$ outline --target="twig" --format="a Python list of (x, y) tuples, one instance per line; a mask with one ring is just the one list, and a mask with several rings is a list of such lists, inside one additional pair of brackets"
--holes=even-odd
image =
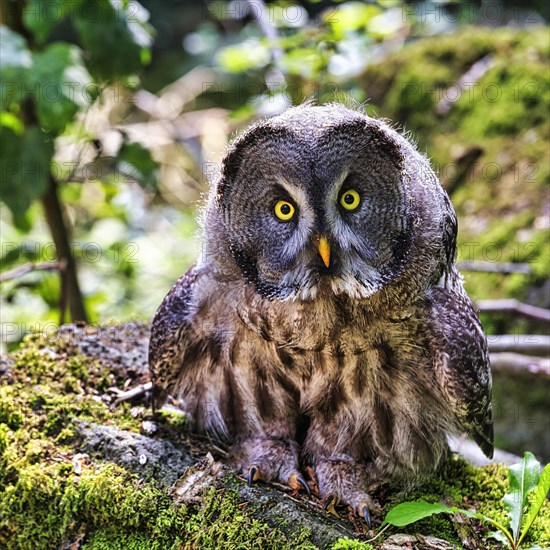
[(500, 262), (476, 261), (459, 261), (457, 264), (458, 269), (464, 271), (478, 272), (497, 273), (507, 274), (518, 273), (528, 275), (533, 273), (532, 267), (526, 263)]
[(127, 391), (122, 391), (115, 387), (110, 388), (106, 391), (113, 393), (117, 396), (113, 403), (112, 402), (111, 408), (114, 408), (121, 403), (144, 395), (152, 389), (152, 381), (144, 384), (139, 385)]
[(366, 540), (365, 542), (368, 543), (375, 541), (378, 538), (389, 528), (392, 526), (389, 523), (380, 529), (380, 530), (375, 536)]
[(284, 55), (282, 49), (275, 44), (275, 43), (278, 38), (278, 33), (276, 27), (271, 22), (268, 15), (268, 10), (263, 0), (247, 0), (247, 5), (248, 3), (250, 13), (256, 20), (260, 28), (266, 37), (272, 42), (271, 51), (273, 61), (276, 62), (280, 60)]
[(28, 263), (13, 269), (4, 272), (0, 274), (0, 282), (4, 282), (13, 279), (18, 278), (34, 271), (61, 270), (61, 262), (57, 261), (51, 261), (53, 262), (32, 263)]
[(249, 7), (249, 12), (256, 20), (262, 32), (269, 41), (269, 47), (271, 59), (273, 63), (273, 69), (264, 75), (264, 80), (269, 91), (272, 92), (271, 87), (274, 83), (279, 87), (286, 86), (287, 82), (284, 74), (279, 65), (279, 61), (283, 59), (284, 53), (279, 44), (279, 36), (278, 31), (271, 21), (268, 14), (268, 9), (265, 4), (264, 0), (246, 0)]
[(488, 348), (491, 353), (508, 352), (546, 357), (550, 355), (550, 336), (542, 335), (519, 335), (497, 335), (488, 337)]
[(506, 352), (490, 353), (491, 369), (493, 373), (506, 374), (526, 373), (540, 375), (550, 378), (550, 359), (538, 357), (528, 356), (516, 353)]
[[(174, 82), (162, 89), (157, 95), (145, 90), (141, 90), (136, 93), (134, 97), (134, 103), (136, 107), (156, 120), (161, 120), (164, 122), (179, 122), (175, 120), (181, 113), (187, 105), (215, 84), (216, 73), (212, 70), (204, 67), (199, 66), (191, 70)], [(162, 109), (161, 103), (175, 94), (182, 101), (181, 105), (174, 111)], [(171, 128), (171, 133), (176, 133), (175, 129)]]
[(441, 116), (447, 115), (453, 106), (460, 98), (464, 92), (476, 84), (494, 64), (491, 54), (487, 54), (471, 66), (469, 70), (452, 86), (445, 91), (441, 100), (436, 107), (436, 113)]
[(550, 323), (550, 310), (527, 304), (522, 303), (514, 299), (507, 299), (503, 300), (482, 300), (477, 303), (478, 308), (480, 312), (489, 313), (499, 313), (510, 312), (539, 321)]

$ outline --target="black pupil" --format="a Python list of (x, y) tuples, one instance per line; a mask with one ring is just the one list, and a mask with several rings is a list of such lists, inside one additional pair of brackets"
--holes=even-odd
[(287, 215), (290, 214), (291, 210), (291, 209), (290, 205), (286, 204), (283, 204), (280, 208), (280, 210), (283, 215)]
[(354, 196), (353, 195), (349, 193), (344, 196), (344, 202), (349, 205), (353, 204), (354, 200)]

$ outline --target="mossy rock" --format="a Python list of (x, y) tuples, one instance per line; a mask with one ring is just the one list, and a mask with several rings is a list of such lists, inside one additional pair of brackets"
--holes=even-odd
[[(466, 272), (467, 291), (476, 299), (515, 297), (545, 307), (550, 307), (546, 283), (550, 272), (549, 207), (548, 184), (550, 180), (548, 105), (550, 101), (550, 89), (548, 28), (533, 29), (487, 28), (470, 26), (454, 33), (416, 41), (391, 54), (379, 63), (369, 66), (359, 82), (369, 100), (369, 111), (393, 121), (406, 130), (418, 141), (419, 148), (429, 156), (444, 185), (450, 193), (459, 218), (459, 259), (472, 261), (529, 263), (531, 275), (507, 275)], [(482, 59), (486, 66), (480, 77), (466, 76), (471, 68)], [(471, 85), (461, 89), (459, 83), (461, 79)], [(447, 112), (440, 110), (446, 102)]]
[[(185, 434), (180, 418), (154, 417), (145, 405), (110, 407), (110, 386), (122, 386), (129, 375), (145, 377), (146, 364), (120, 361), (120, 353), (130, 347), (139, 358), (146, 355), (148, 328), (127, 325), (100, 330), (83, 327), (64, 327), (57, 336), (47, 338), (29, 337), (18, 351), (4, 358), (1, 374), (0, 411), (0, 547), (11, 549), (42, 549), (72, 547), (95, 549), (243, 548), (365, 550), (395, 548), (397, 540), (405, 544), (423, 544), (423, 548), (452, 548), (461, 548), (464, 540), (485, 549), (494, 547), (484, 526), (446, 517), (435, 517), (415, 524), (406, 530), (389, 529), (373, 541), (367, 542), (380, 528), (381, 521), (388, 509), (404, 499), (422, 498), (474, 509), (506, 522), (502, 499), (507, 486), (506, 467), (495, 465), (477, 469), (458, 458), (451, 460), (443, 471), (426, 484), (405, 495), (400, 487), (386, 489), (377, 496), (383, 511), (375, 518), (374, 531), (366, 535), (364, 524), (351, 522), (347, 509), (339, 509), (339, 518), (323, 511), (318, 500), (289, 494), (281, 488), (260, 484), (250, 487), (222, 467), (209, 453), (219, 453), (213, 445)], [(531, 542), (550, 546), (550, 507), (547, 502), (532, 531)], [(127, 336), (121, 342), (120, 331)]]

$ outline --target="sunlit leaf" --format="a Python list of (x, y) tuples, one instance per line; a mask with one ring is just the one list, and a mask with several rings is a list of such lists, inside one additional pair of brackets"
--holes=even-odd
[(334, 9), (329, 9), (324, 12), (324, 22), (331, 27), (334, 33), (336, 38), (341, 39), (346, 33), (363, 29), (365, 29), (371, 19), (382, 12), (381, 8), (375, 5), (361, 2), (347, 2)]
[(454, 509), (438, 503), (430, 503), (419, 500), (420, 501), (407, 502), (399, 504), (389, 511), (385, 518), (384, 522), (399, 527), (405, 526), (435, 514), (446, 513), (453, 513)]
[(267, 47), (258, 41), (250, 39), (241, 44), (224, 48), (220, 50), (217, 56), (217, 62), (225, 71), (233, 73), (239, 73), (254, 69), (265, 67), (269, 62), (270, 57)]
[(550, 464), (547, 464), (544, 469), (534, 490), (534, 494), (524, 520), (524, 524), (518, 544), (520, 544), (527, 534), (533, 522), (537, 516), (550, 490)]
[(509, 467), (508, 475), (510, 486), (509, 491), (504, 497), (504, 503), (510, 517), (510, 527), (515, 541), (518, 541), (521, 523), (524, 509), (528, 503), (527, 494), (538, 485), (540, 477), (540, 464), (531, 452), (526, 452), (521, 462), (513, 465)]
[(24, 126), (21, 120), (16, 116), (12, 113), (8, 112), (0, 112), (0, 125), (10, 129), (17, 135), (22, 135), (24, 131)]
[(280, 62), (280, 66), (287, 74), (300, 75), (306, 78), (311, 78), (315, 76), (320, 62), (320, 55), (319, 51), (313, 48), (298, 48), (288, 52)]

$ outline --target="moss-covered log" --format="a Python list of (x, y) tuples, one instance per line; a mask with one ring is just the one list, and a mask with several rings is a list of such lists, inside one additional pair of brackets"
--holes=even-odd
[[(29, 338), (19, 350), (4, 358), (0, 366), (0, 547), (16, 549), (48, 549), (76, 544), (73, 548), (159, 548), (269, 548), (396, 549), (415, 543), (420, 548), (493, 548), (487, 527), (463, 518), (436, 517), (414, 524), (408, 531), (389, 529), (371, 543), (364, 542), (376, 535), (385, 512), (402, 499), (420, 498), (470, 507), (504, 521), (505, 517), (502, 501), (507, 482), (505, 468), (495, 464), (476, 469), (457, 457), (431, 482), (406, 494), (398, 488), (387, 488), (376, 496), (382, 508), (370, 533), (365, 533), (365, 525), (352, 519), (347, 509), (337, 509), (338, 516), (321, 510), (319, 499), (290, 494), (279, 486), (257, 485), (251, 488), (221, 465), (224, 450), (185, 433), (182, 416), (167, 414), (155, 417), (144, 403), (124, 403), (113, 409), (111, 388), (146, 380), (147, 327), (130, 324), (99, 329), (69, 326), (53, 335)], [(550, 545), (550, 507), (547, 503), (532, 532), (531, 541), (544, 547)]]

